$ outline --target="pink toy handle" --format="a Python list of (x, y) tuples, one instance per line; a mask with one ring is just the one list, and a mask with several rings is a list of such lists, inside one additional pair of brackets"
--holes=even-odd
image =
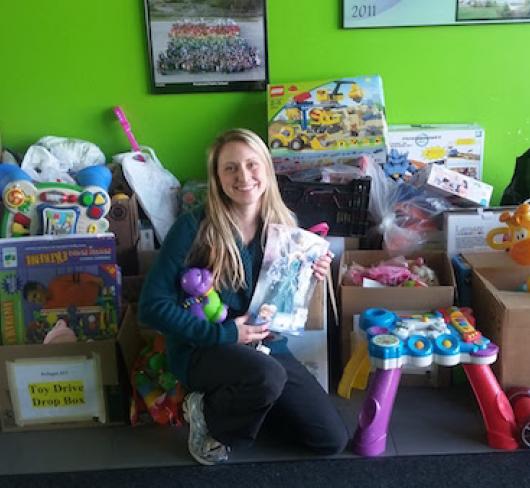
[(125, 115), (123, 109), (119, 106), (115, 106), (113, 110), (121, 125), (134, 152), (141, 152), (140, 146), (138, 144), (132, 132), (131, 127)]
[(326, 222), (322, 222), (320, 223), (315, 225), (309, 228), (308, 231), (318, 234), (322, 237), (326, 237), (328, 234), (329, 230), (329, 226)]

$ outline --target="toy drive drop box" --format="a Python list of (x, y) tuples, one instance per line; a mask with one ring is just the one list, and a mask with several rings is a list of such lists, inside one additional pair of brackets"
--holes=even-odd
[(368, 155), (382, 165), (386, 160), (387, 128), (382, 83), (380, 76), (365, 76), (328, 81), (305, 82), (269, 85), (267, 93), (268, 109), (268, 141), (277, 174), (290, 174), (302, 170), (318, 168), (339, 164), (354, 165), (357, 158), (362, 155)]
[(76, 234), (65, 236), (39, 236), (0, 239), (0, 325), (2, 345), (80, 341), (114, 337), (118, 329), (121, 275), (116, 262), (115, 239), (113, 234)]

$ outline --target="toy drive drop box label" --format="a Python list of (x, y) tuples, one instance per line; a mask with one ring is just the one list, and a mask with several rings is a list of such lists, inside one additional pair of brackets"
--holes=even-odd
[(316, 284), (316, 280), (313, 275), (312, 263), (327, 252), (329, 244), (326, 240), (313, 233), (294, 227), (271, 223), (268, 227), (268, 232), (262, 265), (249, 309), (252, 321), (256, 325), (268, 322), (272, 331), (298, 335), (303, 332), (308, 317), (309, 303)]
[(277, 174), (287, 174), (308, 169), (339, 164), (354, 165), (357, 158), (362, 155), (371, 156), (376, 162), (383, 164), (386, 160), (387, 130), (382, 83), (380, 76), (363, 76), (332, 81), (308, 82), (269, 85), (267, 93), (268, 107), (268, 141)]
[(118, 327), (120, 287), (121, 279), (119, 268), (116, 264), (115, 239), (113, 234), (94, 235), (44, 236), (4, 239), (0, 240), (0, 312), (2, 345), (16, 344), (62, 342), (115, 337)]

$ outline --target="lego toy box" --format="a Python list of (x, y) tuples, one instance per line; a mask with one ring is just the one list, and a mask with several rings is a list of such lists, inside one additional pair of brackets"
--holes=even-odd
[(431, 191), (449, 198), (452, 203), (457, 207), (467, 207), (488, 206), (493, 192), (493, 187), (488, 184), (439, 165), (430, 165), (417, 173), (410, 182), (417, 187), (425, 186)]
[(421, 287), (371, 287), (342, 285), (342, 277), (348, 266), (354, 263), (367, 267), (377, 264), (390, 257), (387, 252), (379, 250), (349, 250), (342, 254), (340, 265), (339, 284), (339, 295), (341, 316), (340, 323), (340, 354), (343, 367), (350, 357), (353, 328), (353, 317), (367, 308), (374, 307), (386, 308), (390, 310), (428, 311), (438, 308), (453, 306), (456, 285), (453, 270), (450, 262), (446, 253), (437, 251), (422, 252), (408, 258), (423, 256), (426, 265), (434, 271), (439, 281), (439, 286)]
[(269, 85), (267, 93), (268, 109), (268, 140), (276, 172), (282, 174), (289, 174), (304, 170), (340, 165), (355, 165), (357, 158), (363, 155), (369, 155), (378, 162), (382, 164), (386, 159), (387, 130), (382, 83), (380, 76), (364, 76), (330, 81), (292, 83)]
[(474, 263), (471, 279), (471, 286), (472, 306), (477, 322), (477, 327), (480, 331), (500, 348), (499, 357), (492, 367), (502, 387), (506, 389), (515, 386), (530, 386), (530, 363), (527, 349), (530, 342), (530, 324), (528, 318), (530, 314), (530, 293), (523, 291), (519, 291), (522, 285), (526, 283), (530, 274), (530, 266), (515, 265), (512, 261), (511, 266), (503, 266), (502, 263), (481, 267), (481, 261), (485, 265), (488, 261), (478, 255), (464, 255), (464, 259)]
[(113, 234), (74, 234), (66, 236), (36, 236), (0, 240), (0, 328), (2, 345), (80, 341), (113, 337), (117, 334), (120, 311), (121, 276), (119, 268), (116, 264), (115, 239)]
[(431, 163), (439, 164), (467, 176), (477, 179), (482, 179), (482, 171), (484, 147), (484, 129), (476, 125), (443, 124), (438, 125), (393, 125), (389, 126), (388, 140), (390, 149), (394, 149), (402, 154), (406, 154), (408, 159), (415, 167), (420, 168)]

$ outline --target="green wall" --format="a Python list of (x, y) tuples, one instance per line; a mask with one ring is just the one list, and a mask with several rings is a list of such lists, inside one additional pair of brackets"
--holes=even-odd
[[(161, 161), (182, 180), (204, 176), (205, 151), (215, 134), (229, 127), (244, 126), (266, 135), (266, 96), (264, 92), (155, 95), (149, 94), (149, 86), (142, 0), (0, 0), (0, 135), (5, 146), (21, 152), (43, 135), (69, 136), (88, 140), (98, 144), (107, 156), (127, 150), (127, 142), (110, 108), (118, 103), (124, 107), (139, 143), (154, 147)], [(530, 125), (530, 63), (528, 53), (530, 42), (530, 24), (520, 24), (344, 30), (340, 28), (341, 2), (336, 0), (268, 0), (269, 69), (272, 83), (378, 74), (383, 78), (389, 123), (478, 123), (486, 129), (484, 179), (496, 187), (494, 202), (498, 200), (513, 171), (515, 158), (529, 147)]]

